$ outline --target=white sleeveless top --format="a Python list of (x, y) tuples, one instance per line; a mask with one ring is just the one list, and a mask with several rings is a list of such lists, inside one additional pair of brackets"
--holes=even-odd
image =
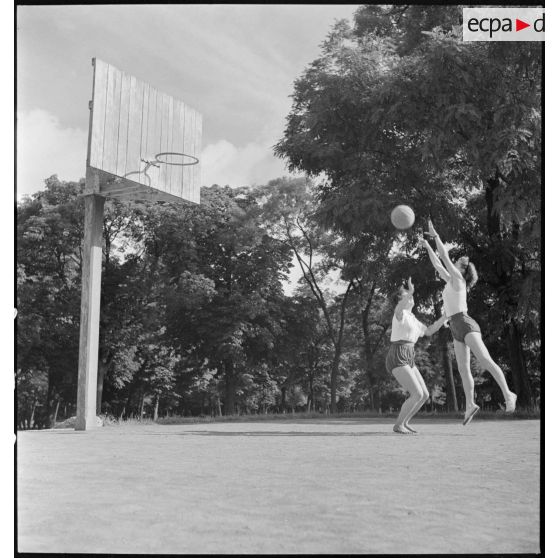
[(468, 307), (467, 309), (466, 294), (467, 296), (466, 286), (464, 281), (459, 281), (460, 288), (456, 291), (452, 286), (451, 281), (446, 283), (446, 285), (442, 293), (443, 302), (445, 315), (448, 317), (461, 312), (467, 313)]
[(414, 343), (422, 336), (426, 333), (427, 326), (422, 323), (408, 310), (403, 310), (403, 313), (401, 321), (397, 320), (395, 313), (392, 319), (392, 329), (390, 339), (391, 342), (398, 341), (408, 341)]

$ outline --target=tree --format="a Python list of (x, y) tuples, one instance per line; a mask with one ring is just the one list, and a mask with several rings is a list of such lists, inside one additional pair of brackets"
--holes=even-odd
[(298, 292), (294, 296), (284, 300), (280, 332), (276, 339), (274, 349), (270, 359), (270, 365), (274, 370), (273, 376), (277, 383), (281, 394), (280, 410), (284, 412), (286, 407), (288, 392), (297, 387), (306, 394), (306, 411), (315, 410), (319, 391), (330, 368), (330, 354), (328, 342), (328, 334), (321, 318), (319, 305), (311, 293)]
[[(35, 392), (37, 403), (41, 397), (40, 410), (34, 417), (34, 422), (49, 427), (53, 418), (55, 400), (60, 397), (75, 397), (78, 358), (80, 297), (81, 249), (83, 203), (78, 197), (84, 183), (61, 183), (55, 175), (45, 181), (46, 190), (22, 200), (17, 209), (18, 313), (17, 355), (17, 373), (23, 377), (44, 375), (46, 382), (45, 391)], [(22, 399), (25, 400), (25, 384), (19, 383)]]
[[(196, 355), (197, 361), (217, 370), (224, 381), (225, 414), (235, 413), (237, 389), (247, 368), (255, 370), (258, 363), (264, 361), (274, 342), (274, 336), (279, 327), (280, 307), (283, 297), (281, 280), (286, 278), (289, 262), (287, 249), (269, 236), (257, 220), (259, 209), (248, 189), (233, 189), (214, 186), (202, 191), (202, 205), (194, 211), (191, 207), (169, 208), (151, 230), (146, 244), (150, 257), (159, 257), (166, 280), (168, 296), (165, 305), (169, 337), (173, 338), (182, 354)], [(191, 290), (196, 290), (196, 295), (190, 296)]]
[[(355, 269), (352, 258), (354, 247), (341, 236), (319, 224), (312, 209), (314, 201), (311, 185), (307, 179), (295, 179), (272, 180), (257, 193), (264, 201), (263, 212), (273, 234), (292, 251), (303, 275), (303, 279), (319, 306), (325, 323), (325, 331), (334, 350), (331, 366), (330, 384), (331, 412), (337, 413), (337, 388), (340, 362), (343, 349), (345, 318), (350, 295), (355, 286)], [(330, 296), (321, 284), (331, 273), (335, 273), (344, 284), (340, 296)]]
[[(502, 331), (508, 342), (508, 358), (511, 363), (515, 387), (524, 406), (531, 402), (530, 383), (523, 354), (527, 330), (536, 335), (540, 304), (540, 139), (541, 47), (534, 43), (462, 43), (458, 8), (367, 6), (358, 9), (353, 27), (344, 20), (336, 25), (322, 46), (322, 53), (295, 83), (292, 106), (283, 138), (275, 148), (276, 153), (287, 160), (290, 168), (319, 178), (320, 206), (316, 213), (347, 235), (389, 229), (389, 211), (397, 203), (407, 203), (416, 209), (419, 227), (431, 214), (445, 240), (455, 244), (456, 255), (467, 252), (472, 255), (488, 288), (476, 291), (484, 304), (491, 303), (495, 311), (488, 329)], [(416, 229), (400, 239), (398, 250), (413, 250), (417, 237)], [(416, 25), (417, 20), (429, 25), (431, 30)]]

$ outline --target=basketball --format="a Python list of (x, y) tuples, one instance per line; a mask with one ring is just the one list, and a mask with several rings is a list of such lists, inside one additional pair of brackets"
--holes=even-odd
[(391, 221), (394, 226), (398, 229), (402, 230), (410, 228), (413, 224), (415, 220), (415, 215), (413, 211), (409, 206), (404, 205), (400, 205), (395, 207), (391, 213)]

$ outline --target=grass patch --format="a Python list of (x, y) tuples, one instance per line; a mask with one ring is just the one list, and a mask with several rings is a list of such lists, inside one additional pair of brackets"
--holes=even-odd
[[(182, 416), (162, 417), (157, 420), (132, 418), (122, 420), (114, 419), (105, 420), (104, 426), (119, 426), (152, 425), (156, 424), (163, 425), (209, 423), (260, 422), (264, 421), (268, 422), (277, 421), (307, 420), (356, 419), (395, 419), (399, 412), (382, 413), (367, 411), (332, 414), (327, 414), (316, 412), (304, 413), (265, 414), (214, 416), (202, 416), (188, 417)], [(514, 414), (507, 414), (502, 411), (479, 411), (474, 420), (540, 420), (540, 409), (532, 409), (517, 409)], [(441, 420), (456, 419), (463, 420), (463, 412), (421, 412), (414, 417), (418, 419)]]
[[(143, 425), (172, 425), (206, 423), (233, 423), (285, 421), (323, 420), (342, 419), (382, 419), (395, 420), (399, 411), (382, 413), (369, 411), (330, 414), (315, 412), (279, 413), (243, 415), (238, 414), (223, 416), (195, 416), (191, 417), (183, 416), (162, 417), (155, 421), (150, 418), (139, 419), (135, 418), (120, 419), (110, 415), (102, 415), (97, 417), (104, 427), (121, 427)], [(529, 408), (527, 409), (517, 409), (514, 414), (507, 414), (502, 411), (481, 410), (475, 416), (475, 420), (540, 420), (540, 408)], [(443, 420), (463, 420), (463, 412), (454, 412), (424, 411), (417, 414), (415, 418), (420, 419)], [(57, 423), (53, 428), (75, 428), (75, 416)]]

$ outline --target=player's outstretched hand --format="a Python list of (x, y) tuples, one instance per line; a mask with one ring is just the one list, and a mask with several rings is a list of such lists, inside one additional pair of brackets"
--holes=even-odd
[(433, 237), (434, 237), (438, 236), (436, 231), (434, 227), (431, 219), (429, 219), (428, 222), (428, 229), (429, 229), (427, 234)]
[(408, 289), (411, 294), (415, 293), (414, 292), (414, 286), (412, 282), (412, 278), (410, 276), (408, 279), (407, 285), (408, 283)]
[(428, 244), (428, 242), (424, 237), (420, 237), (419, 239), (418, 246), (420, 247), (427, 248)]

